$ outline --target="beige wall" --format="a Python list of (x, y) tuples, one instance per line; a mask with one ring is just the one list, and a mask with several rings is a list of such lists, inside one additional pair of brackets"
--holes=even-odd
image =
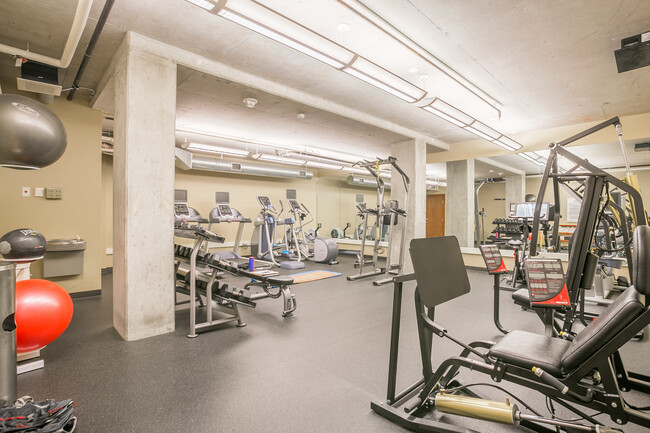
[[(315, 176), (311, 180), (289, 179), (209, 172), (196, 170), (190, 171), (176, 169), (175, 188), (188, 190), (188, 204), (197, 209), (202, 216), (207, 218), (211, 209), (215, 207), (214, 192), (219, 191), (230, 193), (230, 204), (247, 218), (255, 219), (260, 210), (256, 195), (267, 195), (279, 211), (279, 199), (287, 209), (286, 189), (296, 189), (298, 202), (303, 203), (314, 215), (315, 221), (306, 227), (315, 229), (317, 221), (323, 225), (318, 234), (329, 237), (332, 228), (344, 228), (348, 221), (354, 227), (356, 211), (356, 194), (363, 194), (368, 206), (372, 207), (376, 206), (376, 189), (355, 187), (347, 184), (346, 180), (347, 176), (329, 171), (314, 171)], [(112, 267), (112, 256), (105, 253), (106, 248), (112, 248), (112, 156), (104, 155), (102, 159), (102, 238), (104, 243), (102, 253), (102, 267)], [(238, 224), (221, 223), (213, 229), (226, 238), (226, 242), (234, 242)], [(241, 240), (245, 242), (250, 241), (253, 229), (252, 224), (246, 224)], [(345, 233), (352, 238), (354, 232), (352, 226)], [(390, 199), (390, 191), (386, 191), (384, 200)], [(375, 222), (371, 218), (370, 225)], [(179, 238), (178, 242), (183, 243)]]
[[(47, 239), (80, 237), (88, 241), (84, 257), (84, 273), (80, 276), (49, 278), (71, 292), (97, 290), (101, 288), (101, 256), (104, 245), (100, 221), (103, 195), (101, 185), (101, 112), (91, 109), (79, 98), (71, 103), (63, 97), (58, 97), (48, 107), (62, 120), (67, 132), (67, 149), (63, 156), (53, 164), (40, 170), (25, 171), (0, 168), (0, 182), (2, 186), (3, 212), (0, 216), (0, 234), (19, 228), (30, 228), (40, 231)], [(34, 196), (34, 187), (62, 187), (62, 200), (49, 200)], [(42, 261), (37, 261), (32, 266), (32, 277), (37, 278), (42, 277)], [(4, 93), (17, 93), (11, 83), (1, 83)], [(32, 189), (30, 197), (22, 197), (21, 190), (25, 185)]]
[(102, 268), (109, 268), (113, 266), (112, 254), (113, 242), (112, 236), (113, 208), (113, 159), (112, 155), (103, 154), (101, 168), (101, 186), (102, 190), (101, 211), (101, 234), (103, 241), (103, 245), (101, 254), (102, 258), (101, 264)]

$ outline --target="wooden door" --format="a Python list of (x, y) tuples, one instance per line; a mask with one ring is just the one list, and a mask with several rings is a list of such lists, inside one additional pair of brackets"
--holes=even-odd
[(427, 195), (426, 214), (427, 221), (426, 224), (426, 237), (436, 237), (445, 235), (445, 194), (436, 194), (434, 195)]

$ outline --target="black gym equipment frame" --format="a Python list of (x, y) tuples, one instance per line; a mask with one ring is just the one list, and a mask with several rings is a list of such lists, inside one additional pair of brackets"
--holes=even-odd
[[(370, 403), (372, 410), (400, 426), (416, 432), (467, 433), (474, 431), (461, 426), (448, 424), (441, 419), (425, 418), (435, 407), (439, 412), (455, 414), (484, 420), (511, 423), (489, 408), (483, 412), (475, 404), (485, 400), (457, 380), (461, 368), (484, 374), (495, 383), (505, 381), (526, 387), (541, 394), (585, 420), (581, 422), (544, 417), (523, 403), (534, 415), (524, 414), (514, 405), (501, 403), (501, 407), (512, 408), (512, 424), (541, 433), (555, 433), (558, 426), (569, 432), (587, 431), (608, 433), (621, 431), (606, 426), (585, 412), (590, 409), (608, 415), (618, 426), (629, 422), (650, 428), (650, 415), (628, 405), (622, 395), (622, 391), (636, 390), (650, 394), (650, 377), (626, 371), (618, 349), (650, 323), (650, 309), (647, 302), (641, 304), (639, 296), (650, 292), (650, 270), (639, 271), (634, 277), (639, 289), (630, 286), (624, 295), (636, 303), (635, 316), (622, 314), (621, 305), (630, 305), (622, 303), (608, 307), (619, 322), (615, 326), (610, 319), (594, 325), (580, 344), (536, 335), (551, 347), (578, 345), (578, 352), (573, 351), (573, 364), (552, 375), (546, 372), (526, 364), (526, 356), (516, 354), (518, 346), (510, 344), (511, 356), (524, 358), (512, 360), (492, 348), (500, 345), (489, 341), (477, 341), (465, 344), (450, 335), (446, 329), (434, 322), (436, 306), (467, 293), (469, 284), (457, 240), (453, 237), (416, 239), (410, 244), (416, 274), (403, 275), (395, 278), (387, 391), (386, 401)], [(422, 364), (422, 378), (401, 392), (396, 392), (398, 352), (403, 284), (414, 279), (418, 280), (415, 294), (416, 314)], [(461, 355), (445, 359), (434, 371), (432, 367), (433, 335), (449, 339), (462, 347)], [(635, 240), (635, 260), (642, 265), (639, 269), (650, 268), (650, 230), (646, 225)], [(458, 396), (459, 402), (450, 410), (439, 407), (437, 399)], [(425, 263), (416, 264), (417, 257), (424, 257)], [(440, 269), (450, 270), (446, 275), (440, 275)]]
[[(530, 257), (536, 257), (540, 227), (541, 209), (548, 183), (552, 179), (555, 207), (555, 213), (552, 237), (555, 251), (559, 251), (559, 222), (561, 215), (560, 186), (570, 189), (566, 183), (577, 180), (584, 180), (584, 189), (581, 194), (572, 189), (572, 195), (580, 197), (582, 202), (578, 219), (570, 248), (566, 274), (566, 283), (571, 305), (564, 317), (563, 332), (571, 332), (573, 324), (578, 317), (584, 315), (584, 310), (578, 311), (583, 303), (583, 287), (580, 286), (583, 280), (600, 210), (601, 198), (605, 190), (609, 191), (610, 184), (627, 194), (631, 205), (631, 217), (637, 226), (647, 224), (642, 197), (637, 189), (567, 150), (565, 146), (610, 126), (621, 128), (619, 117), (614, 117), (560, 142), (549, 144), (550, 152), (541, 181), (536, 202), (531, 234)], [(621, 216), (624, 236), (629, 235), (625, 213), (609, 199), (608, 206)], [(565, 173), (560, 173), (557, 156), (562, 156), (576, 165)], [(629, 238), (625, 239), (629, 273), (632, 275), (633, 271)]]

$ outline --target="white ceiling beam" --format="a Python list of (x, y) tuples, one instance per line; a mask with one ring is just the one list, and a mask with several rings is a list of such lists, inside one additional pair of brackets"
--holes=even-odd
[[(133, 32), (127, 32), (117, 53), (128, 43), (135, 50), (169, 59), (179, 64), (198, 71), (234, 82), (313, 107), (411, 138), (425, 140), (428, 145), (433, 146), (441, 150), (449, 150), (449, 145), (436, 138), (396, 123), (303, 91), (266, 79), (185, 50), (154, 40)], [(100, 81), (96, 94), (91, 101), (91, 106), (105, 111), (112, 110), (109, 106), (111, 98), (102, 97), (104, 90), (110, 90), (115, 69), (112, 63)]]

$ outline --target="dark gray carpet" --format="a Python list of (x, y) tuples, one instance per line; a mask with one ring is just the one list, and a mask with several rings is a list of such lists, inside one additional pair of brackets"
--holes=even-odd
[[(343, 276), (294, 286), (298, 308), (293, 318), (281, 318), (281, 300), (260, 300), (256, 309), (241, 308), (247, 327), (237, 328), (232, 324), (194, 339), (187, 339), (188, 311), (177, 311), (176, 332), (131, 343), (124, 342), (112, 327), (112, 275), (104, 275), (102, 297), (75, 300), (75, 313), (70, 327), (62, 337), (43, 350), (46, 368), (19, 376), (19, 394), (38, 398), (75, 399), (80, 432), (385, 432), (402, 430), (369, 410), (370, 401), (384, 399), (386, 392), (389, 338), (393, 287), (389, 285), (374, 287), (369, 279), (349, 283), (344, 276), (353, 272), (352, 257), (342, 256), (340, 266), (308, 264), (306, 270), (324, 269), (342, 272)], [(470, 271), (472, 293), (438, 308), (436, 320), (462, 340), (497, 339), (501, 336), (492, 323), (492, 278), (483, 272)], [(414, 284), (405, 287), (400, 354), (399, 388), (414, 382), (421, 371), (413, 306)], [(502, 322), (504, 326), (542, 333), (544, 329), (536, 316), (513, 305), (508, 292), (502, 292)], [(649, 373), (648, 342), (629, 342), (623, 354), (633, 370)], [(450, 343), (437, 340), (434, 352), (434, 365), (445, 357), (458, 354), (459, 350)], [(546, 415), (543, 400), (529, 391), (507, 386)], [(466, 425), (479, 431), (512, 431), (507, 427), (483, 422), (461, 421)], [(631, 395), (630, 400), (640, 404), (650, 404), (648, 396)], [(479, 390), (483, 394), (503, 400), (499, 391)], [(643, 428), (626, 425), (625, 432), (643, 432)]]

